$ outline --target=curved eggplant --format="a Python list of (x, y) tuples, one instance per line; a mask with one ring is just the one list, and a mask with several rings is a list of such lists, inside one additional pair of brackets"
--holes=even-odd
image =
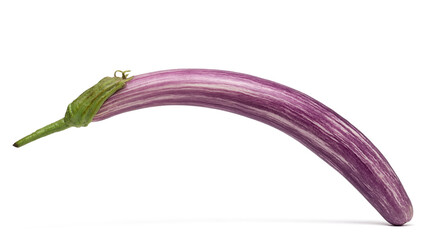
[(197, 69), (175, 69), (143, 74), (128, 78), (127, 71), (115, 71), (122, 73), (122, 77), (107, 77), (91, 88), (86, 91), (70, 104), (64, 118), (39, 130), (16, 142), (14, 146), (19, 147), (39, 138), (72, 126), (78, 127), (86, 126), (92, 121), (100, 121), (124, 112), (144, 108), (165, 105), (189, 105), (213, 108), (235, 113), (260, 121), (276, 128), (286, 133), (307, 147), (340, 173), (360, 192), (387, 221), (393, 225), (402, 225), (411, 220), (413, 213), (412, 204), (399, 179), (384, 156), (363, 134), (345, 119), (323, 104), (307, 95), (289, 87), (264, 79), (240, 73), (219, 70)]

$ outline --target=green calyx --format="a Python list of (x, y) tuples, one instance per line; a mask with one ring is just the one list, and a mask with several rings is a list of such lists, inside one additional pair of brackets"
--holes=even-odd
[[(76, 99), (68, 105), (64, 118), (46, 126), (23, 138), (13, 144), (16, 147), (20, 147), (35, 140), (53, 133), (64, 130), (70, 127), (84, 127), (88, 125), (99, 110), (104, 102), (117, 91), (122, 88), (123, 88), (126, 83), (134, 77), (128, 77), (130, 70), (122, 71), (118, 70), (114, 73), (114, 77), (106, 77), (102, 79), (96, 84), (84, 92)], [(121, 76), (117, 77), (117, 73), (121, 73)]]

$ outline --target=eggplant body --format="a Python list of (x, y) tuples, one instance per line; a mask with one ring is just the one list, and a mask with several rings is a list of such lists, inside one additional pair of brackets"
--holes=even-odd
[(166, 105), (186, 105), (199, 106), (223, 110), (248, 117), (270, 125), (288, 134), (307, 147), (340, 173), (359, 191), (388, 222), (394, 225), (402, 225), (412, 219), (413, 211), (411, 203), (399, 179), (381, 152), (357, 129), (345, 119), (323, 104), (307, 95), (289, 87), (264, 79), (240, 73), (219, 70), (197, 69), (175, 69), (156, 72), (134, 76), (124, 87), (109, 98), (101, 107), (98, 113), (94, 116), (93, 121), (99, 121), (121, 113), (138, 109)]

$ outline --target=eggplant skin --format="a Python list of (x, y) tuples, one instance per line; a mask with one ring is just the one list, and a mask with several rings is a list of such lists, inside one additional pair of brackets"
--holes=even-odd
[(150, 107), (166, 105), (186, 105), (206, 107), (228, 111), (260, 121), (278, 129), (286, 133), (307, 147), (340, 173), (355, 187), (391, 225), (402, 225), (411, 220), (413, 213), (412, 204), (399, 179), (386, 159), (367, 137), (341, 116), (323, 104), (307, 95), (289, 87), (268, 80), (245, 74), (227, 71), (204, 69), (175, 69), (137, 75), (122, 88), (110, 97), (101, 107), (98, 113), (94, 116), (93, 121), (99, 121), (124, 112)]

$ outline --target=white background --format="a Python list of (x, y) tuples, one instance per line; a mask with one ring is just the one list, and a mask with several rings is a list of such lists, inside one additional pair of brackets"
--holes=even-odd
[[(0, 1), (1, 125), (0, 130), (0, 239), (376, 239), (421, 239), (427, 235), (426, 153), (427, 53), (427, 8), (424, 1), (161, 1)], [(11, 147), (13, 142), (40, 127), (62, 118), (68, 104), (82, 92), (117, 69), (130, 69), (136, 74), (171, 68), (207, 68), (237, 71), (273, 80), (300, 90), (321, 101), (349, 120), (371, 139), (388, 159), (403, 183), (414, 205), (414, 219), (404, 227), (391, 227), (346, 180), (315, 155), (287, 135), (259, 122), (226, 112), (195, 107), (173, 106), (146, 109), (123, 114), (79, 129), (75, 128), (46, 137), (19, 149)]]

